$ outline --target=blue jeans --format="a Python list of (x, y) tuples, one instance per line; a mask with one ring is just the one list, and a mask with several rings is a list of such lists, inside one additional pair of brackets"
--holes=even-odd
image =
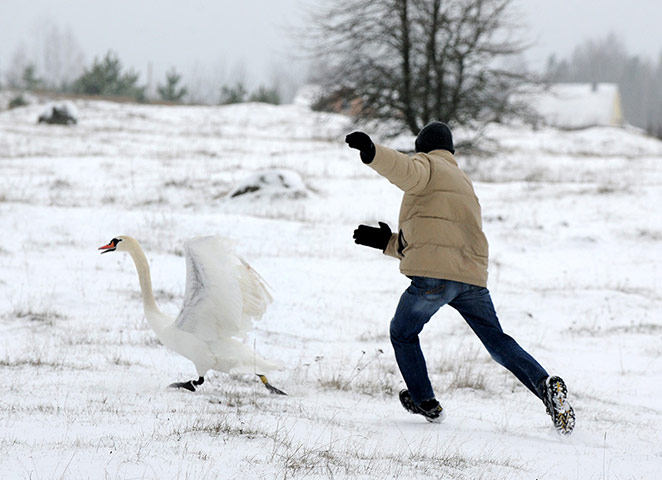
[(428, 375), (425, 360), (421, 350), (418, 336), (424, 326), (438, 309), (448, 304), (458, 311), (481, 341), (493, 359), (511, 372), (530, 390), (541, 399), (541, 394), (538, 389), (540, 382), (549, 375), (544, 368), (530, 355), (519, 346), (515, 340), (503, 332), (497, 317), (488, 288), (447, 280), (423, 277), (412, 277), (411, 285), (402, 295), (394, 317), (390, 324), (390, 336), (399, 368), (413, 400), (417, 404), (435, 397)]

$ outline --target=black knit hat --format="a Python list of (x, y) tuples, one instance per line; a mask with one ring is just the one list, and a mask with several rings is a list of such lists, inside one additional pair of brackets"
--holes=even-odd
[(433, 121), (421, 129), (415, 141), (415, 151), (417, 152), (428, 153), (433, 150), (442, 149), (454, 153), (454, 148), (452, 134), (450, 128), (444, 123), (437, 121)]

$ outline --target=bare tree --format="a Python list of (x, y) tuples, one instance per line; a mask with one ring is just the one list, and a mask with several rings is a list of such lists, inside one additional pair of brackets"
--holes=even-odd
[(42, 51), (42, 71), (49, 87), (61, 90), (65, 90), (69, 88), (73, 82), (84, 70), (84, 62), (85, 58), (82, 50), (79, 44), (70, 28), (63, 30), (54, 25), (46, 28)]
[(27, 48), (25, 44), (21, 42), (14, 52), (12, 56), (6, 71), (6, 80), (9, 87), (14, 88), (24, 88), (23, 81), (25, 70), (31, 65), (28, 59)]
[(28, 67), (32, 69), (32, 74), (42, 80), (38, 87), (56, 90), (67, 90), (78, 76), (82, 73), (84, 66), (84, 56), (81, 48), (69, 27), (63, 31), (50, 21), (46, 20), (41, 22), (34, 27), (28, 43), (21, 42), (13, 54), (6, 73), (9, 85), (14, 87), (33, 88), (25, 84), (25, 72)]
[(512, 0), (336, 0), (332, 7), (316, 16), (314, 36), (315, 53), (327, 67), (323, 70), (324, 84), (333, 95), (351, 95), (362, 100), (363, 105), (356, 113), (363, 119), (395, 120), (413, 133), (417, 133), (423, 125), (432, 120), (441, 120), (457, 125), (484, 123), (498, 119), (517, 110), (510, 96), (526, 78), (500, 68), (499, 59), (522, 53), (525, 45), (513, 37), (518, 26), (509, 17)]

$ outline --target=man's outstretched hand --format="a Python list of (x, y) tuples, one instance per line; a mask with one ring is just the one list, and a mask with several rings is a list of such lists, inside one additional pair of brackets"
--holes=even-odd
[(383, 251), (385, 250), (390, 240), (392, 233), (390, 227), (386, 224), (382, 222), (379, 222), (379, 228), (367, 226), (368, 225), (359, 225), (355, 231), (353, 237), (356, 244), (363, 245), (379, 249)]
[(346, 136), (345, 141), (349, 147), (360, 151), (362, 161), (366, 164), (371, 163), (374, 158), (376, 151), (375, 146), (370, 137), (364, 132), (357, 131), (351, 133)]

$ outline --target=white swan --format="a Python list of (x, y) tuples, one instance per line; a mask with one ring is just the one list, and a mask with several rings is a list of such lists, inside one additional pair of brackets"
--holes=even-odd
[[(153, 294), (150, 271), (147, 259), (138, 242), (130, 236), (118, 236), (100, 248), (102, 254), (117, 251), (124, 251), (130, 254), (136, 266), (142, 294), (145, 317), (161, 342), (167, 347), (192, 361), (197, 371), (198, 379), (185, 382), (172, 383), (170, 387), (183, 388), (193, 391), (204, 382), (204, 377), (210, 369), (230, 373), (266, 372), (279, 368), (279, 365), (260, 358), (248, 347), (234, 337), (243, 337), (252, 327), (252, 320), (261, 318), (272, 299), (261, 277), (240, 257), (233, 253), (231, 240), (218, 236), (197, 237), (186, 242), (184, 246), (187, 270), (184, 304), (176, 320), (158, 310)], [(272, 393), (284, 393), (269, 384), (265, 376), (261, 373), (257, 375)]]

